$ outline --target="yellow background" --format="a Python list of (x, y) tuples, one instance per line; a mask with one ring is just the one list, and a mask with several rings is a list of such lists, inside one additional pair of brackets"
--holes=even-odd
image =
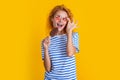
[(47, 18), (49, 13), (53, 7), (59, 4), (65, 4), (72, 12), (74, 16), (75, 20), (79, 20), (79, 28), (74, 31), (79, 31), (80, 37), (80, 53), (76, 54), (77, 68), (77, 76), (78, 80), (120, 80), (120, 26), (120, 3), (116, 0), (62, 0), (19, 0), (21, 1), (14, 0), (16, 1), (10, 0), (12, 1), (1, 1), (0, 3), (1, 19), (0, 24), (1, 46), (0, 55), (1, 53), (0, 60), (1, 67), (0, 70), (1, 75), (0, 76), (0, 80), (43, 80), (44, 73), (44, 69), (41, 57), (41, 47), (40, 43), (43, 38), (48, 35), (48, 33)]

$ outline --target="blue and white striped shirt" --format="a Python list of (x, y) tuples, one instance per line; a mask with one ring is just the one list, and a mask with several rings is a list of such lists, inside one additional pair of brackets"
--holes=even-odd
[[(67, 42), (67, 35), (65, 34), (61, 35), (57, 35), (50, 38), (50, 44), (48, 50), (51, 62), (52, 68), (50, 72), (45, 72), (45, 80), (77, 80), (76, 77), (76, 67), (75, 56), (73, 55), (72, 57), (68, 57), (67, 54), (66, 50), (67, 44), (66, 46)], [(75, 31), (72, 35), (72, 39), (73, 45), (74, 45), (76, 49), (76, 53), (79, 53), (79, 34), (76, 32)], [(42, 43), (42, 59), (44, 59), (44, 55), (43, 40)]]

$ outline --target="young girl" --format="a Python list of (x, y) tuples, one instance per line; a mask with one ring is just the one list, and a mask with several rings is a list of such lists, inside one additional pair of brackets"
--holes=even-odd
[(53, 9), (50, 14), (49, 19), (50, 23), (52, 27), (52, 29), (49, 36), (42, 40), (42, 58), (44, 63), (45, 71), (46, 69), (45, 75), (45, 79), (43, 80), (77, 80), (76, 77), (76, 65), (75, 58), (74, 54), (79, 52), (79, 34), (77, 32), (73, 32), (73, 29), (76, 28), (77, 23), (76, 25), (73, 21), (72, 16), (72, 15), (69, 9), (68, 9), (63, 5), (59, 5), (54, 8)]

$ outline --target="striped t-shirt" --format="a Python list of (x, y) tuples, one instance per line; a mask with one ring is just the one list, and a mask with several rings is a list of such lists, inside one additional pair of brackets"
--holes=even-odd
[[(75, 56), (73, 55), (72, 57), (68, 57), (67, 54), (66, 50), (67, 44), (67, 35), (65, 34), (61, 35), (57, 35), (50, 38), (50, 44), (48, 50), (51, 62), (52, 68), (50, 72), (45, 72), (45, 80), (77, 80), (76, 77), (76, 67)], [(79, 53), (79, 34), (76, 32), (75, 31), (72, 35), (72, 39), (73, 45), (74, 45), (76, 49), (76, 53)], [(42, 43), (42, 59), (44, 59), (44, 55), (43, 40)]]

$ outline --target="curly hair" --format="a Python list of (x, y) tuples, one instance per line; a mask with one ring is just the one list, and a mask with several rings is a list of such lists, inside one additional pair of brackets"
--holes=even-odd
[(73, 15), (69, 9), (67, 8), (62, 4), (63, 5), (58, 5), (54, 7), (50, 13), (48, 19), (49, 17), (49, 22), (50, 26), (53, 26), (53, 24), (51, 20), (54, 16), (56, 13), (56, 12), (61, 10), (66, 12), (72, 23), (73, 19)]

